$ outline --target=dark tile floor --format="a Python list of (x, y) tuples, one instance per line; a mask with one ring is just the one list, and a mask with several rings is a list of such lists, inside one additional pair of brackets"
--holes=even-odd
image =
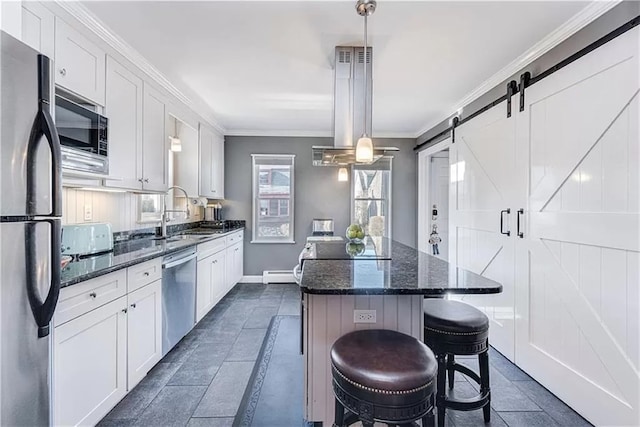
[(100, 422), (99, 426), (198, 426), (221, 427), (231, 426), (241, 401), (271, 319), (275, 315), (299, 315), (300, 296), (297, 285), (276, 284), (265, 286), (258, 284), (238, 284), (210, 313), (205, 316), (185, 338), (155, 366), (143, 380)]
[[(227, 427), (232, 425), (249, 381), (272, 315), (299, 315), (299, 292), (296, 285), (279, 285), (239, 284), (168, 354), (152, 370), (101, 422), (100, 426), (194, 426)], [(530, 427), (537, 426), (590, 426), (585, 420), (499, 353), (492, 350), (490, 354), (490, 369), (492, 393), (492, 420), (490, 426)], [(289, 392), (291, 388), (276, 387), (261, 395), (269, 397), (267, 413), (257, 409), (252, 425), (266, 427), (289, 427), (292, 413)], [(272, 360), (274, 369), (280, 368), (283, 373), (294, 372), (295, 361), (301, 362), (301, 358), (297, 357), (299, 332), (296, 328), (297, 322), (288, 322), (285, 335), (278, 334), (278, 338), (287, 341), (275, 347), (282, 349), (283, 354)], [(447, 426), (483, 426), (482, 411), (463, 412), (447, 411)], [(477, 385), (468, 381), (461, 375), (457, 375), (454, 395), (467, 398), (477, 393)], [(463, 363), (477, 370), (477, 358), (458, 358)], [(284, 353), (292, 353), (287, 361)]]

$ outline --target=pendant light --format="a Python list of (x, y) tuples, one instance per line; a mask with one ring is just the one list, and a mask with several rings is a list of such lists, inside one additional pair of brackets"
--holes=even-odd
[(175, 118), (173, 118), (174, 122), (174, 135), (176, 136), (171, 136), (169, 137), (170, 141), (170, 151), (175, 152), (181, 152), (182, 150), (182, 146), (180, 138), (179, 138), (177, 129), (178, 125), (178, 120)]
[(348, 175), (349, 177), (348, 171), (346, 167), (340, 167), (338, 171), (338, 181), (340, 182), (344, 182), (348, 181)]
[[(364, 18), (364, 58), (363, 62), (364, 66), (364, 103), (366, 111), (367, 100), (367, 60), (368, 56), (367, 47), (367, 19), (375, 10), (377, 4), (375, 0), (358, 0), (356, 7), (357, 13)], [(373, 144), (371, 138), (366, 134), (367, 122), (367, 117), (366, 112), (363, 116), (364, 127), (363, 128), (363, 134), (358, 140), (356, 146), (356, 162), (369, 163), (373, 161)]]

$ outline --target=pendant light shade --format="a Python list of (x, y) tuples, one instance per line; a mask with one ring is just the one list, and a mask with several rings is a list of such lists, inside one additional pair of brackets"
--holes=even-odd
[(171, 117), (174, 123), (174, 136), (169, 136), (170, 142), (170, 151), (175, 152), (181, 152), (182, 150), (182, 146), (178, 131), (178, 121), (175, 117)]
[(348, 181), (348, 175), (349, 177), (348, 171), (346, 167), (340, 167), (338, 171), (338, 181), (340, 182), (344, 182)]
[(182, 151), (182, 147), (181, 140), (177, 137), (170, 137), (170, 150), (173, 152), (180, 152)]
[(370, 138), (365, 135), (358, 139), (356, 147), (356, 162), (363, 163), (371, 163), (373, 160), (373, 144), (371, 138)]

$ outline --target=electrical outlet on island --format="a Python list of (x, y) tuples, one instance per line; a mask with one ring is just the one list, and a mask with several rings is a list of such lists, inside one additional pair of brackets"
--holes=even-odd
[(85, 205), (84, 208), (84, 221), (91, 221), (92, 219), (92, 206), (90, 205)]
[(376, 310), (354, 310), (354, 323), (376, 323)]

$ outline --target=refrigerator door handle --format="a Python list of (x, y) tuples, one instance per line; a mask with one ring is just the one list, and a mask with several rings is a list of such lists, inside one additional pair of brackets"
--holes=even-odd
[(42, 135), (46, 138), (50, 149), (52, 162), (51, 191), (51, 205), (52, 209), (48, 216), (62, 217), (62, 170), (61, 165), (62, 159), (59, 136), (50, 112), (50, 105), (49, 84), (44, 84), (50, 80), (50, 59), (43, 55), (38, 55), (38, 65), (40, 77), (39, 82), (39, 107), (30, 134), (27, 151), (27, 199), (26, 214), (31, 215), (37, 215), (36, 198), (37, 194), (36, 181), (36, 154)]
[[(45, 219), (27, 223), (25, 228), (26, 266), (28, 300), (35, 320), (38, 327), (38, 337), (40, 338), (48, 336), (50, 332), (50, 323), (53, 317), (60, 291), (61, 277), (61, 252), (59, 249), (61, 245), (61, 220), (57, 219)], [(45, 222), (49, 224), (51, 228), (50, 243), (50, 252), (51, 268), (50, 275), (51, 281), (48, 293), (45, 300), (43, 302), (38, 289), (37, 265), (35, 264), (37, 259), (36, 250), (36, 226)]]

